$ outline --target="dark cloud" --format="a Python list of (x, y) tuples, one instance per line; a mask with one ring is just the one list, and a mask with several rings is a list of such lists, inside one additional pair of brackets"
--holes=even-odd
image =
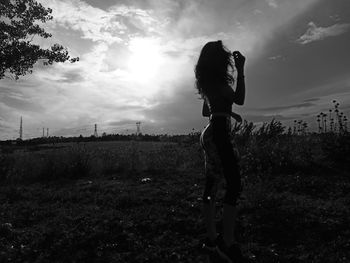
[(127, 31), (128, 35), (139, 35), (143, 36), (146, 35), (146, 31), (145, 31), (141, 21), (138, 20), (137, 17), (133, 16), (127, 17), (123, 15), (115, 15), (115, 18), (113, 18), (127, 28)]
[(313, 102), (318, 101), (321, 99), (319, 98), (309, 98), (311, 99), (306, 99), (302, 102)]
[(19, 110), (35, 112), (43, 112), (44, 110), (44, 108), (42, 106), (35, 103), (27, 99), (16, 98), (14, 97), (4, 95), (0, 100), (0, 102), (2, 102), (6, 105), (12, 108), (18, 109)]
[(13, 92), (13, 88), (9, 88), (1, 86), (0, 87), (0, 94), (5, 94), (5, 95)]
[(250, 12), (252, 5), (257, 0), (217, 1), (208, 0), (198, 1), (185, 1), (177, 0), (171, 13), (167, 14), (170, 16), (173, 28), (181, 30), (181, 33), (184, 38), (195, 37), (199, 37), (205, 35), (212, 35), (221, 32), (231, 32), (237, 21), (245, 21), (247, 18), (247, 14)]
[[(274, 98), (278, 98), (288, 103), (294, 103), (290, 99), (295, 95), (318, 87), (322, 87), (326, 83), (331, 83), (338, 82), (347, 78), (350, 66), (350, 52), (347, 51), (350, 44), (350, 33), (348, 32), (339, 36), (312, 43), (308, 45), (301, 46), (295, 43), (295, 40), (302, 34), (305, 27), (310, 20), (310, 17), (317, 17), (317, 22), (324, 24), (329, 23), (329, 16), (335, 13), (339, 13), (343, 19), (341, 23), (349, 23), (350, 17), (350, 2), (340, 1), (323, 1), (318, 2), (311, 8), (300, 14), (288, 24), (277, 29), (270, 41), (265, 44), (264, 49), (263, 57), (254, 58), (254, 63), (249, 63), (252, 58), (247, 57), (247, 69), (246, 78), (250, 88), (248, 102), (249, 106), (256, 104), (258, 105), (267, 104)], [(280, 54), (286, 59), (282, 60), (266, 60), (266, 57), (275, 56), (275, 54)], [(325, 96), (325, 91), (321, 93), (315, 96)], [(336, 91), (328, 90), (329, 94)]]
[(107, 123), (107, 125), (112, 126), (118, 127), (126, 125), (135, 125), (136, 121), (137, 121), (139, 120), (127, 119), (123, 119), (125, 120), (112, 121)]
[(299, 115), (303, 117), (309, 117), (314, 115), (311, 113), (303, 113)]
[(340, 109), (343, 110), (341, 109), (346, 110), (350, 110), (350, 104), (343, 106), (341, 104)]
[[(61, 74), (59, 74), (59, 78), (57, 81), (57, 82), (64, 83), (78, 83), (84, 81), (84, 78), (80, 71), (75, 70), (73, 71), (68, 71), (64, 72)], [(42, 78), (48, 81), (51, 82), (53, 81), (50, 75), (47, 77), (44, 77)], [(46, 66), (45, 66), (47, 70), (52, 70)], [(53, 74), (57, 75), (54, 73), (53, 73)]]
[(75, 72), (69, 71), (71, 72), (66, 72), (61, 76), (62, 78), (58, 81), (60, 82), (69, 83), (73, 83), (80, 82), (84, 80), (84, 77), (79, 72)]
[(144, 109), (144, 107), (140, 105), (124, 105), (110, 104), (104, 103), (106, 104), (101, 103), (100, 106), (106, 109), (111, 109), (115, 111), (121, 111), (123, 112), (131, 110), (135, 111), (139, 111), (143, 109)]
[(295, 119), (292, 117), (287, 117), (280, 115), (270, 115), (266, 116), (262, 115), (251, 115), (247, 114), (249, 115), (243, 115), (243, 119), (256, 123), (254, 122), (269, 122), (273, 119), (277, 120), (278, 121), (285, 121)]
[(301, 103), (292, 105), (278, 106), (271, 107), (259, 108), (253, 110), (261, 111), (265, 111), (267, 112), (272, 111), (276, 111), (292, 109), (296, 108), (307, 107), (311, 107), (316, 105), (310, 102), (303, 102), (305, 103)]
[[(5, 130), (5, 129), (9, 129), (12, 128), (7, 125), (2, 123), (0, 123), (0, 129)], [(3, 119), (1, 118), (0, 118), (1, 121)]]
[(151, 0), (102, 0), (104, 1), (96, 0), (84, 0), (82, 1), (86, 2), (92, 6), (106, 10), (112, 6), (119, 5), (131, 5), (140, 8), (145, 9), (149, 9), (151, 6)]
[(187, 85), (186, 88), (180, 87), (176, 90), (180, 91), (172, 96), (174, 97), (165, 100), (161, 103), (156, 106), (149, 109), (144, 110), (143, 112), (148, 120), (153, 120), (154, 122), (153, 126), (155, 131), (165, 131), (171, 133), (185, 133), (190, 132), (193, 128), (197, 130), (202, 129), (207, 122), (206, 118), (202, 117), (201, 112), (202, 108), (202, 102), (196, 94), (195, 88), (189, 89)]

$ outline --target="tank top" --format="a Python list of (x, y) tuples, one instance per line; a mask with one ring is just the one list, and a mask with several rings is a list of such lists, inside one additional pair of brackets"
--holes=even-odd
[(232, 110), (232, 106), (234, 101), (234, 92), (231, 87), (227, 87), (219, 90), (217, 92), (205, 95), (204, 98), (209, 108), (210, 113), (225, 113), (230, 114)]

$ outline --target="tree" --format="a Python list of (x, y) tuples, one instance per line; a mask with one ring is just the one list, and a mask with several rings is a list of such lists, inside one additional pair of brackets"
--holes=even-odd
[(0, 0), (0, 80), (9, 75), (17, 79), (22, 75), (32, 72), (33, 65), (39, 60), (43, 60), (43, 65), (50, 65), (56, 62), (62, 62), (69, 61), (72, 63), (78, 61), (80, 58), (70, 58), (67, 49), (59, 44), (55, 44), (48, 49), (45, 49), (31, 42), (36, 35), (43, 38), (48, 38), (53, 36), (37, 24), (39, 22), (44, 23), (54, 18), (51, 15), (52, 9), (43, 7), (42, 5), (34, 0)]

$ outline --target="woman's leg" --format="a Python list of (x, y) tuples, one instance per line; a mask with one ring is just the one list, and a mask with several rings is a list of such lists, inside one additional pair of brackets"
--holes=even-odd
[(236, 203), (238, 198), (241, 191), (241, 183), (240, 174), (237, 157), (234, 152), (233, 146), (230, 140), (229, 131), (227, 128), (226, 121), (221, 119), (214, 126), (213, 132), (214, 136), (214, 141), (218, 151), (220, 158), (226, 183), (226, 190), (224, 199), (223, 216), (223, 238), (227, 246), (229, 246), (233, 243), (236, 242), (235, 237), (235, 228), (237, 213)]
[(216, 212), (215, 209), (215, 200), (216, 188), (217, 188), (215, 179), (213, 178), (207, 177), (206, 179), (206, 183), (204, 192), (203, 197), (203, 215), (205, 223), (206, 228), (207, 236), (212, 241), (216, 239), (217, 235), (215, 219)]
[(235, 236), (235, 226), (237, 214), (237, 210), (236, 206), (231, 205), (227, 204), (224, 204), (223, 211), (223, 238), (225, 242), (225, 244), (229, 247), (231, 244), (236, 243)]
[(215, 203), (213, 202), (209, 202), (211, 203), (203, 203), (203, 214), (206, 227), (207, 237), (212, 241), (216, 240), (217, 234), (215, 222)]
[(212, 136), (212, 128), (210, 124), (209, 124), (202, 133), (200, 142), (204, 152), (205, 162), (205, 186), (202, 198), (203, 204), (202, 209), (207, 235), (208, 238), (212, 241), (216, 239), (217, 233), (215, 219), (216, 212), (215, 207), (215, 200), (217, 189), (217, 177), (215, 177), (217, 171), (217, 165), (215, 162), (215, 151), (216, 151)]
[(229, 163), (225, 164), (230, 167), (224, 172), (226, 183), (226, 190), (224, 202), (223, 213), (223, 226), (224, 230), (223, 237), (226, 245), (230, 246), (231, 244), (236, 242), (234, 232), (236, 223), (237, 211), (236, 203), (238, 198), (241, 191), (241, 185), (240, 174), (238, 166), (238, 161), (235, 156), (233, 157)]

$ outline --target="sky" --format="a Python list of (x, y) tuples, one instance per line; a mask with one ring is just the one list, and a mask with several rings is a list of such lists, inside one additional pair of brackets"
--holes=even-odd
[(332, 100), (338, 100), (341, 109), (348, 117), (350, 112), (350, 0), (140, 0), (39, 0), (43, 5), (52, 9), (53, 20), (41, 25), (54, 36), (47, 40), (36, 37), (32, 41), (45, 47), (58, 43), (68, 48), (72, 57), (79, 57), (80, 61), (72, 64), (68, 62), (43, 67), (41, 60), (35, 65), (33, 73), (16, 80), (8, 78), (0, 80), (0, 140), (18, 138), (21, 115), (23, 119), (23, 139), (41, 137), (43, 128), (48, 128), (51, 136), (91, 136), (94, 132), (94, 124), (98, 124), (98, 134), (107, 133), (131, 134), (136, 132), (136, 122), (141, 121), (141, 132), (151, 134), (185, 134), (203, 129), (209, 120), (201, 116), (202, 102), (195, 88), (194, 70), (201, 48), (209, 41), (221, 40), (230, 51), (240, 50), (246, 58), (245, 76), (246, 84), (246, 98), (244, 106), (234, 106), (233, 111), (240, 114), (243, 119), (259, 124), (275, 118), (287, 126), (293, 125), (293, 120), (303, 120), (308, 122), (311, 130), (316, 127), (316, 115), (333, 107)]

